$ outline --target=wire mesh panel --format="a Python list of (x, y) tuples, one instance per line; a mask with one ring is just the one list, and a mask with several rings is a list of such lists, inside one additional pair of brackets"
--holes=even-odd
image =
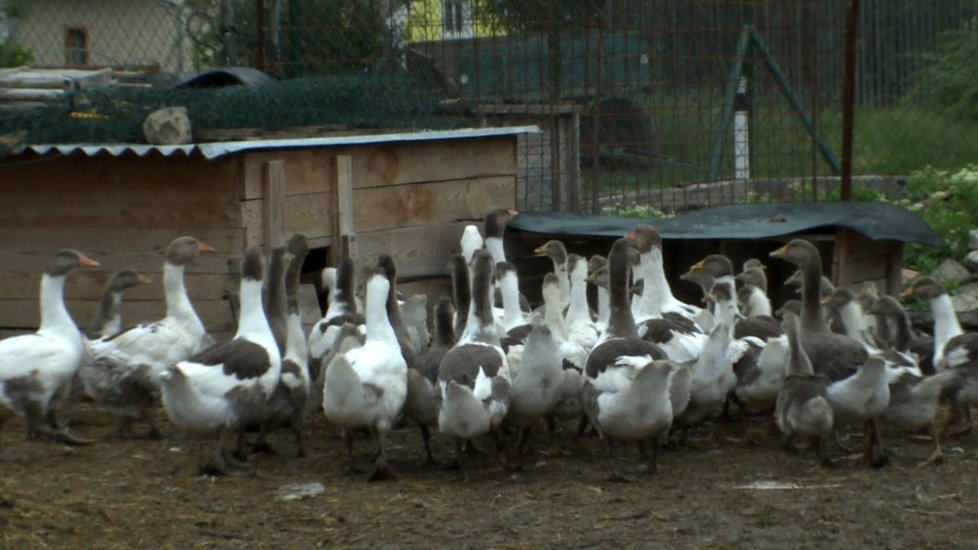
[[(652, 209), (674, 212), (735, 202), (777, 200), (814, 200), (833, 196), (840, 155), (846, 0), (414, 0), (2, 0), (0, 64), (58, 67), (113, 67), (118, 75), (142, 73), (144, 90), (101, 90), (57, 105), (43, 119), (3, 118), (0, 131), (30, 130), (30, 140), (138, 140), (138, 124), (149, 109), (176, 101), (186, 104), (196, 122), (218, 128), (307, 127), (379, 131), (453, 126), (538, 125), (542, 133), (520, 138), (520, 208), (601, 212)], [(976, 1), (864, 0), (858, 24), (855, 174), (906, 174), (927, 165), (956, 169), (978, 157), (978, 112), (973, 59), (978, 58)], [(226, 66), (255, 67), (275, 79), (261, 90), (178, 92), (165, 87), (205, 69)], [(96, 114), (82, 122), (69, 117), (81, 108)]]

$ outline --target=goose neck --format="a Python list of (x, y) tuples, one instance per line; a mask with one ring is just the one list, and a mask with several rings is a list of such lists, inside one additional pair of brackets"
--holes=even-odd
[(63, 300), (65, 281), (65, 276), (52, 276), (45, 274), (41, 277), (40, 290), (40, 319), (39, 332), (78, 333), (78, 330), (67, 309)]
[(945, 343), (953, 337), (963, 333), (961, 327), (954, 311), (950, 297), (946, 294), (943, 294), (930, 300), (930, 307), (934, 320), (934, 336), (935, 350), (942, 349)]
[(822, 271), (821, 259), (816, 251), (811, 257), (800, 266), (803, 275), (802, 310), (801, 326), (805, 330), (827, 331), (823, 314), (820, 294)]
[(504, 312), (503, 322), (505, 326), (510, 328), (523, 323), (523, 314), (519, 302), (519, 297), (518, 278), (515, 272), (507, 272), (500, 282), (500, 290), (502, 297)]
[(179, 317), (196, 317), (196, 313), (188, 295), (185, 283), (185, 268), (181, 265), (172, 264), (168, 262), (163, 266), (163, 284), (165, 296), (165, 301), (167, 309), (167, 314)]
[(366, 338), (370, 340), (381, 341), (397, 346), (397, 337), (389, 316), (389, 286), (382, 283), (387, 281), (380, 279), (371, 282), (367, 289), (366, 306)]

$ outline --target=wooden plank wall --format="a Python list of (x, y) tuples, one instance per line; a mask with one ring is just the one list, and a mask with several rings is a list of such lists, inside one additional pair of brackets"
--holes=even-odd
[(96, 270), (79, 270), (69, 275), (65, 291), (69, 310), (79, 324), (86, 325), (96, 312), (105, 282), (113, 271), (129, 268), (144, 272), (154, 280), (153, 284), (132, 289), (126, 293), (123, 306), (125, 324), (161, 318), (165, 310), (161, 277), (164, 249), (173, 238), (190, 234), (217, 249), (217, 255), (199, 257), (187, 270), (187, 285), (192, 301), (208, 329), (218, 337), (234, 329), (224, 294), (235, 285), (228, 275), (228, 262), (239, 259), (244, 235), (238, 196), (230, 182), (236, 179), (234, 163), (229, 160), (211, 162), (183, 159), (126, 157), (122, 158), (71, 156), (2, 165), (0, 172), (0, 198), (5, 206), (0, 221), (0, 330), (16, 332), (35, 329), (39, 322), (38, 287), (44, 264), (57, 248), (77, 248), (102, 264)]
[[(249, 153), (242, 155), (244, 177), (242, 211), (247, 244), (264, 244), (266, 219), (265, 201), (267, 173), (263, 167), (276, 160), (284, 160), (283, 236), (287, 239), (293, 232), (305, 233), (312, 247), (330, 247), (329, 264), (335, 264), (340, 256), (341, 221), (353, 219), (355, 256), (362, 262), (372, 262), (379, 254), (388, 253), (396, 259), (400, 278), (413, 282), (410, 288), (424, 289), (432, 300), (446, 288), (445, 267), (449, 255), (458, 249), (458, 242), (465, 224), (481, 221), (489, 210), (499, 207), (514, 207), (516, 202), (516, 137), (500, 137), (424, 142), (410, 142)], [(340, 196), (338, 172), (348, 170), (352, 180), (352, 216), (338, 216)]]

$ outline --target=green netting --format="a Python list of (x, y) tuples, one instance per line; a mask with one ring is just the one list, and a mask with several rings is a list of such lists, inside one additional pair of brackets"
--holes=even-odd
[(159, 108), (173, 106), (186, 106), (194, 132), (209, 129), (275, 129), (317, 126), (358, 129), (441, 129), (463, 126), (464, 119), (438, 115), (441, 93), (414, 78), (400, 75), (381, 76), (357, 75), (306, 78), (272, 82), (256, 88), (234, 87), (202, 89), (137, 89), (122, 87), (108, 87), (84, 91), (62, 103), (36, 111), (7, 115), (0, 119), (0, 133), (28, 130), (27, 143), (123, 143), (142, 142), (142, 122), (148, 114)]

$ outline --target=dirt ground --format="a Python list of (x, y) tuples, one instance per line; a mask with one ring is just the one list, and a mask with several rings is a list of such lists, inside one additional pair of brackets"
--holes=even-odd
[[(479, 548), (606, 547), (875, 547), (900, 548), (973, 546), (978, 534), (978, 435), (968, 435), (946, 442), (944, 465), (918, 469), (915, 464), (930, 453), (929, 443), (910, 436), (884, 435), (892, 465), (877, 471), (838, 450), (836, 469), (818, 468), (810, 456), (787, 455), (777, 437), (764, 435), (764, 419), (753, 421), (759, 442), (752, 446), (737, 442), (737, 423), (717, 423), (697, 431), (682, 448), (662, 450), (659, 473), (628, 484), (608, 482), (604, 447), (596, 437), (584, 438), (577, 454), (531, 456), (521, 472), (506, 471), (485, 452), (468, 458), (470, 481), (461, 482), (457, 473), (421, 465), (420, 435), (412, 426), (394, 432), (389, 457), (401, 480), (395, 483), (367, 483), (365, 475), (346, 472), (345, 446), (319, 414), (309, 420), (309, 457), (296, 459), (291, 435), (279, 431), (270, 441), (280, 454), (252, 456), (247, 465), (219, 478), (198, 477), (192, 443), (180, 448), (177, 440), (123, 440), (116, 436), (110, 417), (83, 404), (66, 414), (74, 434), (99, 440), (89, 447), (67, 447), (60, 443), (24, 440), (22, 422), (8, 422), (0, 448), (0, 548), (251, 547), (475, 547)], [(637, 450), (622, 447), (622, 462), (633, 469), (640, 466)], [(359, 438), (355, 452), (366, 461), (374, 446), (373, 440)], [(435, 435), (435, 454), (448, 459), (450, 445)], [(546, 448), (542, 434), (533, 443)], [(861, 443), (856, 433), (850, 444)]]

